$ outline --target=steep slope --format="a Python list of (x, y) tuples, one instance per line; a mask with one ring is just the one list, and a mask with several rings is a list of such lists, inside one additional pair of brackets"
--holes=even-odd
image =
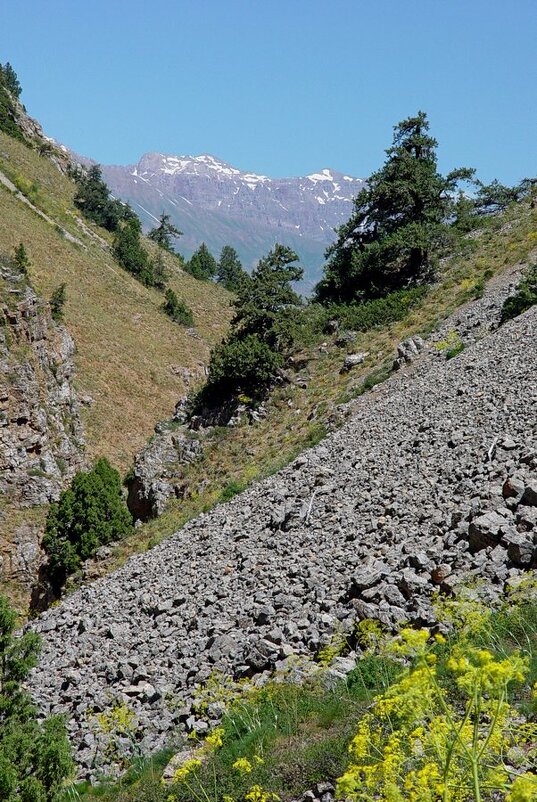
[(0, 580), (3, 586), (18, 587), (29, 595), (38, 574), (42, 558), (39, 547), (44, 505), (57, 498), (62, 488), (84, 464), (84, 444), (78, 400), (73, 386), (74, 368), (74, 342), (65, 328), (53, 321), (49, 306), (38, 297), (25, 278), (8, 260), (0, 260)]
[(537, 426), (531, 411), (537, 400), (537, 312), (535, 308), (467, 348), (460, 356), (447, 362), (432, 345), (409, 372), (398, 373), (376, 393), (359, 399), (347, 424), (281, 472), (253, 487), (232, 501), (192, 521), (170, 539), (146, 554), (135, 556), (118, 572), (72, 594), (34, 625), (44, 638), (44, 651), (31, 682), (32, 692), (45, 710), (67, 711), (81, 766), (89, 766), (93, 754), (85, 738), (87, 710), (125, 701), (135, 709), (148, 746), (163, 744), (171, 728), (188, 718), (196, 683), (203, 683), (214, 669), (248, 677), (284, 664), (289, 655), (315, 652), (335, 630), (349, 629), (356, 618), (378, 618), (389, 626), (404, 620), (425, 624), (432, 622), (431, 593), (439, 587), (447, 593), (460, 582), (485, 580), (484, 593), (494, 598), (514, 575), (537, 564)]
[(115, 195), (129, 201), (149, 228), (164, 210), (184, 234), (177, 246), (189, 257), (202, 240), (217, 254), (225, 244), (233, 244), (247, 268), (252, 267), (278, 240), (295, 249), (306, 269), (304, 286), (310, 288), (319, 279), (325, 249), (334, 239), (333, 229), (347, 220), (352, 209), (352, 200), (364, 186), (364, 181), (326, 168), (305, 177), (273, 179), (263, 175), (244, 172), (210, 155), (190, 156), (174, 156), (148, 152), (135, 166), (105, 166), (102, 173)]
[[(77, 384), (87, 403), (82, 414), (87, 433), (88, 456), (106, 455), (121, 469), (127, 468), (133, 455), (151, 435), (156, 420), (170, 414), (178, 397), (187, 390), (190, 378), (202, 375), (211, 346), (221, 338), (229, 318), (227, 293), (213, 284), (200, 283), (182, 271), (177, 260), (169, 257), (170, 285), (194, 311), (195, 331), (189, 331), (171, 322), (161, 311), (162, 294), (144, 287), (117, 265), (110, 254), (108, 235), (82, 221), (73, 205), (74, 185), (52, 162), (15, 140), (0, 133), (0, 170), (47, 219), (39, 215), (4, 185), (0, 183), (0, 252), (8, 255), (19, 242), (23, 241), (31, 259), (30, 277), (38, 293), (47, 298), (60, 283), (66, 283), (65, 323), (76, 343)], [(66, 238), (66, 233), (80, 244)]]

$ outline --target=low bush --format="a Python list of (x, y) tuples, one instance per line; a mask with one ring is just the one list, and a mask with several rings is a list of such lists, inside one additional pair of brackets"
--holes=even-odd
[(100, 546), (121, 539), (132, 531), (132, 519), (124, 501), (119, 473), (113, 469), (105, 458), (100, 458), (91, 471), (77, 473), (74, 478), (70, 487), (62, 493), (58, 502), (51, 505), (47, 519), (43, 541), (43, 547), (48, 556), (49, 575), (55, 588), (59, 589), (68, 575), (76, 571), (84, 560), (92, 557)]
[(427, 289), (424, 285), (410, 289), (400, 290), (392, 293), (384, 297), (360, 303), (345, 305), (332, 305), (327, 308), (327, 320), (332, 319), (338, 320), (343, 327), (351, 330), (364, 332), (374, 328), (385, 326), (403, 319), (408, 315), (410, 311), (419, 305), (425, 297)]
[(501, 324), (523, 313), (537, 303), (537, 264), (533, 264), (528, 270), (525, 276), (519, 284), (517, 289), (514, 295), (506, 299), (502, 309)]
[(22, 685), (37, 662), (39, 651), (39, 639), (35, 632), (27, 632), (21, 636), (15, 635), (17, 617), (4, 597), (0, 595), (0, 799), (4, 802), (57, 802), (62, 796), (63, 784), (74, 768), (63, 722), (58, 716), (38, 721), (38, 712)]
[(183, 301), (179, 299), (175, 292), (169, 287), (165, 292), (165, 300), (162, 306), (163, 311), (175, 322), (187, 326), (192, 326), (194, 321), (192, 311)]

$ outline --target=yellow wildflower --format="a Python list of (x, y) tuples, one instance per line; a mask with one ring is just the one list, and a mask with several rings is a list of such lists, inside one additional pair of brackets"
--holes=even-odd
[(252, 772), (252, 764), (247, 758), (241, 757), (236, 760), (232, 765), (235, 770), (242, 774), (247, 774)]

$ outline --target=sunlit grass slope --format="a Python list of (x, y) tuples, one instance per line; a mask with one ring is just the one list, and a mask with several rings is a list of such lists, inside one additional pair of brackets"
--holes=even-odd
[(163, 293), (144, 287), (116, 264), (99, 239), (91, 234), (92, 230), (101, 238), (109, 236), (101, 230), (77, 223), (79, 216), (73, 204), (75, 185), (59, 172), (53, 164), (22, 144), (0, 133), (0, 170), (42, 211), (83, 243), (85, 247), (69, 242), (57, 227), (45, 221), (0, 184), (0, 252), (8, 253), (20, 242), (24, 243), (31, 261), (30, 278), (37, 292), (48, 298), (57, 285), (66, 282), (65, 322), (76, 342), (77, 387), (94, 401), (83, 410), (89, 456), (106, 455), (119, 469), (126, 470), (135, 452), (141, 448), (151, 434), (156, 421), (170, 416), (178, 399), (187, 389), (179, 368), (186, 367), (198, 376), (207, 362), (211, 346), (223, 337), (230, 314), (228, 293), (212, 283), (197, 281), (179, 269), (180, 262), (171, 256), (167, 260), (172, 275), (169, 284), (193, 310), (196, 330), (195, 336), (170, 320), (160, 309)]

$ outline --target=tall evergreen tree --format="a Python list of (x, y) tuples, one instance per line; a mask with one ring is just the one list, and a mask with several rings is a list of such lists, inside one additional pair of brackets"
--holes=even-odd
[(338, 240), (327, 252), (328, 261), (323, 278), (316, 288), (317, 299), (323, 302), (345, 302), (375, 298), (401, 288), (428, 281), (433, 276), (435, 251), (445, 237), (454, 206), (454, 197), (459, 181), (471, 179), (474, 171), (466, 168), (455, 170), (444, 177), (437, 171), (436, 140), (428, 134), (429, 123), (424, 112), (416, 114), (396, 125), (392, 147), (388, 149), (385, 165), (369, 177), (367, 187), (355, 198), (353, 215), (338, 231)]
[(193, 255), (187, 265), (187, 270), (196, 278), (203, 280), (208, 280), (214, 277), (217, 272), (217, 265), (216, 261), (210, 252), (206, 244), (202, 243)]
[(298, 257), (296, 253), (286, 246), (276, 244), (267, 256), (261, 259), (251, 275), (244, 278), (238, 290), (234, 304), (235, 314), (232, 324), (235, 330), (242, 336), (253, 334), (277, 351), (284, 346), (285, 316), (301, 305), (301, 299), (292, 287), (292, 283), (303, 278), (303, 269), (296, 264)]
[(132, 274), (140, 281), (147, 286), (153, 286), (155, 282), (153, 266), (146, 252), (143, 248), (140, 240), (141, 226), (138, 218), (133, 218), (120, 226), (115, 233), (113, 245), (113, 253), (115, 258), (123, 268)]
[(163, 212), (160, 216), (159, 221), (159, 225), (151, 230), (148, 234), (148, 237), (158, 244), (162, 248), (168, 251), (173, 251), (172, 244), (172, 238), (178, 238), (184, 233), (181, 231), (170, 222), (170, 215), (168, 215)]
[(0, 65), (0, 81), (3, 85), (15, 98), (19, 99), (22, 89), (22, 88), (15, 71), (10, 63), (6, 62), (4, 65)]
[(234, 248), (225, 244), (221, 252), (217, 268), (217, 281), (223, 285), (228, 290), (234, 292), (238, 291), (243, 280), (248, 276), (242, 265)]

